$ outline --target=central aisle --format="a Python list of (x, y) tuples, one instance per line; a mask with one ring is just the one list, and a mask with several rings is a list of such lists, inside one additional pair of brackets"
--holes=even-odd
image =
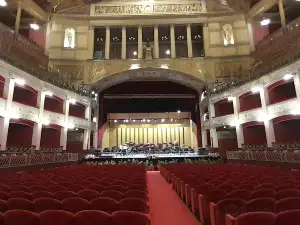
[(172, 188), (171, 184), (167, 183), (158, 171), (147, 171), (149, 203), (150, 211), (151, 225), (199, 225), (201, 224), (194, 216), (180, 199)]

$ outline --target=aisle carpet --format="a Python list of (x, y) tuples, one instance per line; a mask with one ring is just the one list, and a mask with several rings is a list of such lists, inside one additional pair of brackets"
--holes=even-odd
[(149, 203), (150, 211), (151, 225), (202, 225), (194, 216), (184, 204), (181, 200), (173, 190), (171, 184), (167, 183), (163, 177), (161, 176), (160, 172), (154, 171), (147, 171)]

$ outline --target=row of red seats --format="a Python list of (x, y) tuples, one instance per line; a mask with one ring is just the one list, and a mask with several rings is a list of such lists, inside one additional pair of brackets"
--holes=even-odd
[(88, 209), (99, 210), (104, 211), (108, 213), (112, 213), (119, 210), (123, 210), (134, 211), (143, 213), (148, 214), (148, 207), (147, 202), (137, 198), (127, 198), (123, 199), (119, 202), (111, 198), (103, 197), (97, 198), (90, 201), (77, 197), (70, 197), (60, 201), (56, 199), (45, 197), (41, 197), (43, 198), (38, 198), (32, 201), (26, 199), (18, 198), (13, 198), (6, 200), (0, 200), (0, 212), (6, 212), (7, 210), (16, 209), (32, 211), (37, 212), (48, 210), (64, 210), (69, 212), (74, 213), (84, 210), (90, 210)]
[(51, 225), (55, 224), (64, 225), (113, 225), (148, 225), (150, 224), (148, 216), (144, 214), (136, 212), (126, 211), (119, 211), (115, 212), (111, 215), (101, 211), (93, 210), (89, 210), (81, 211), (75, 214), (60, 210), (49, 210), (38, 213), (36, 213), (24, 210), (10, 210), (0, 215), (0, 225)]
[(117, 200), (119, 200), (126, 197), (138, 197), (143, 199), (147, 199), (147, 193), (144, 191), (136, 190), (122, 191), (118, 191), (114, 189), (108, 190), (103, 191), (99, 192), (95, 190), (89, 189), (84, 189), (77, 192), (77, 193), (69, 190), (63, 189), (59, 190), (61, 191), (56, 191), (53, 193), (46, 191), (37, 189), (37, 190), (32, 192), (20, 191), (12, 191), (7, 193), (7, 192), (0, 191), (0, 199), (4, 199), (5, 200), (9, 198), (25, 198), (30, 200), (34, 199), (38, 197), (54, 197), (58, 199), (61, 199), (67, 197), (79, 197), (84, 198), (88, 200), (99, 197), (111, 197)]

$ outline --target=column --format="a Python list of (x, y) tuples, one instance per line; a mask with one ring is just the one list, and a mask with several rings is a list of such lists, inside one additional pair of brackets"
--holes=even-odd
[(192, 58), (193, 56), (192, 47), (192, 43), (191, 30), (191, 26), (189, 23), (186, 28), (187, 30), (187, 42), (188, 54), (188, 58)]
[(138, 59), (142, 59), (143, 55), (143, 47), (142, 32), (142, 26), (138, 26)]
[(67, 134), (69, 123), (68, 125), (69, 109), (69, 104), (70, 104), (69, 100), (65, 100), (64, 107), (64, 111), (65, 117), (64, 121), (65, 121), (64, 127), (62, 127), (61, 132), (60, 142), (60, 146), (62, 146), (63, 150), (66, 150), (67, 142)]
[(237, 139), (238, 148), (242, 148), (242, 146), (244, 143), (244, 138), (242, 125), (239, 122), (239, 117), (240, 105), (239, 98), (237, 97), (233, 97), (232, 99), (233, 103), (234, 115), (234, 120), (232, 125), (234, 125), (236, 129), (236, 133)]
[(18, 34), (19, 33), (20, 23), (21, 18), (22, 6), (22, 1), (18, 1), (18, 5), (16, 18), (15, 23), (15, 34)]
[(218, 137), (217, 133), (216, 128), (210, 128), (211, 142), (213, 143), (209, 144), (212, 146), (210, 147), (218, 148)]
[(45, 121), (43, 121), (44, 104), (45, 102), (45, 92), (41, 91), (40, 91), (38, 96), (37, 105), (38, 109), (39, 107), (39, 111), (38, 122), (34, 124), (32, 140), (32, 145), (35, 146), (35, 149), (38, 150), (40, 149), (40, 142), (41, 138), (42, 126)]
[(252, 53), (254, 51), (255, 51), (254, 37), (252, 25), (252, 21), (249, 20), (247, 23), (248, 29), (249, 40)]
[(284, 29), (286, 25), (286, 20), (285, 13), (282, 0), (278, 0), (279, 12), (280, 14), (281, 24)]
[(266, 136), (267, 141), (267, 145), (268, 147), (272, 147), (272, 143), (275, 142), (275, 137), (273, 123), (268, 117), (268, 114), (267, 107), (269, 103), (269, 98), (267, 88), (263, 87), (261, 87), (260, 94), (261, 103), (262, 107), (262, 111), (263, 115), (260, 116), (265, 118), (262, 118), (264, 123)]
[(154, 28), (154, 57), (155, 59), (159, 58), (159, 38), (158, 29), (158, 25), (155, 25)]
[(214, 103), (209, 103), (208, 111), (209, 113), (209, 118), (210, 120), (215, 117), (215, 110)]
[(1, 150), (3, 150), (3, 152), (6, 148), (7, 137), (8, 133), (10, 118), (12, 111), (11, 113), (11, 108), (14, 90), (15, 83), (14, 79), (9, 79), (5, 82), (4, 91), (4, 98), (6, 98), (5, 115), (5, 117), (0, 119), (0, 128), (1, 126), (0, 138)]
[(96, 104), (95, 117), (97, 118), (96, 123), (95, 129), (93, 133), (93, 146), (96, 150), (98, 147), (98, 131), (99, 115), (99, 106), (100, 105)]
[(201, 103), (199, 103), (200, 105), (200, 110), (201, 126), (201, 130), (202, 142), (202, 146), (204, 149), (207, 144), (207, 134), (206, 130), (204, 126), (204, 113), (205, 115), (203, 107), (202, 108)]
[(89, 59), (94, 59), (94, 27), (92, 26), (89, 27), (88, 40), (88, 49)]
[(83, 151), (90, 149), (90, 143), (89, 145), (90, 141), (90, 129), (86, 129), (88, 130), (84, 130), (83, 145)]
[(175, 39), (175, 30), (174, 25), (170, 25), (170, 31), (171, 47), (171, 58), (176, 58), (176, 54)]
[(127, 41), (126, 32), (126, 28), (124, 25), (122, 28), (122, 50), (121, 59), (126, 59), (126, 39)]
[[(300, 76), (299, 78), (300, 74), (300, 69), (297, 71), (299, 71), (297, 75), (296, 73), (293, 78), (294, 79), (294, 83), (296, 94), (298, 104), (297, 108), (300, 108)], [(296, 112), (300, 114), (300, 109), (299, 112)]]
[(210, 48), (210, 40), (209, 29), (208, 24), (203, 24), (203, 34), (204, 46), (204, 50), (205, 56), (209, 56), (211, 55), (209, 50)]
[(109, 59), (110, 57), (109, 58), (110, 48), (110, 27), (106, 27), (106, 36), (105, 51), (105, 59)]

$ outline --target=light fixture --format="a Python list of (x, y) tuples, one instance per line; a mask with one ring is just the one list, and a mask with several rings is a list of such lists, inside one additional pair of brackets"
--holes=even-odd
[(0, 0), (0, 6), (3, 7), (7, 6), (7, 4), (5, 0)]
[(132, 64), (130, 67), (130, 69), (139, 69), (140, 68), (140, 64)]
[(93, 92), (92, 90), (92, 94), (95, 94), (94, 90)]
[(67, 125), (68, 130), (69, 129), (74, 129), (75, 127), (75, 125), (70, 123)]
[(50, 91), (46, 91), (43, 93), (47, 96), (48, 96), (52, 97), (53, 95), (54, 94)]
[(266, 25), (270, 24), (271, 20), (267, 18), (265, 18), (259, 23), (263, 26), (267, 26)]
[(114, 123), (117, 123), (117, 120), (114, 120)]
[(43, 120), (43, 125), (47, 126), (51, 123), (47, 120), (45, 120), (44, 122)]
[(134, 123), (136, 120), (133, 120)]
[(31, 25), (30, 23), (30, 28), (34, 30), (39, 30), (40, 28), (41, 27), (37, 24), (36, 23), (32, 23)]
[(74, 130), (78, 131), (78, 128), (77, 128)]
[(168, 65), (166, 64), (162, 64), (160, 67), (160, 68), (165, 69), (169, 69)]
[(287, 81), (288, 80), (292, 79), (293, 78), (293, 74), (285, 74), (283, 78), (283, 79)]
[(231, 127), (235, 127), (239, 125), (239, 121), (235, 119), (231, 121), (230, 124)]
[(260, 91), (260, 87), (254, 87), (251, 89), (252, 93), (258, 93)]
[(93, 117), (93, 122), (96, 122), (97, 120), (97, 118), (95, 117)]
[(148, 118), (147, 122), (151, 122), (150, 118), (149, 120)]
[(171, 122), (173, 122), (173, 119), (171, 119)]
[(26, 80), (17, 78), (15, 79), (14, 80), (16, 84), (21, 86), (25, 85), (25, 81)]
[(170, 55), (170, 50), (168, 50), (170, 49), (166, 50), (165, 54), (168, 55)]
[(76, 99), (70, 98), (72, 99), (67, 100), (70, 102), (68, 103), (75, 104), (76, 104)]
[(177, 110), (178, 115), (180, 113), (182, 112), (179, 110)]
[(230, 96), (229, 98), (228, 96), (228, 101), (233, 101), (234, 99), (234, 97)]
[(142, 122), (145, 122), (147, 120), (143, 119)]
[(133, 51), (133, 55), (136, 56), (137, 55), (137, 51)]
[(165, 120), (166, 119), (161, 119), (161, 122), (164, 122)]

